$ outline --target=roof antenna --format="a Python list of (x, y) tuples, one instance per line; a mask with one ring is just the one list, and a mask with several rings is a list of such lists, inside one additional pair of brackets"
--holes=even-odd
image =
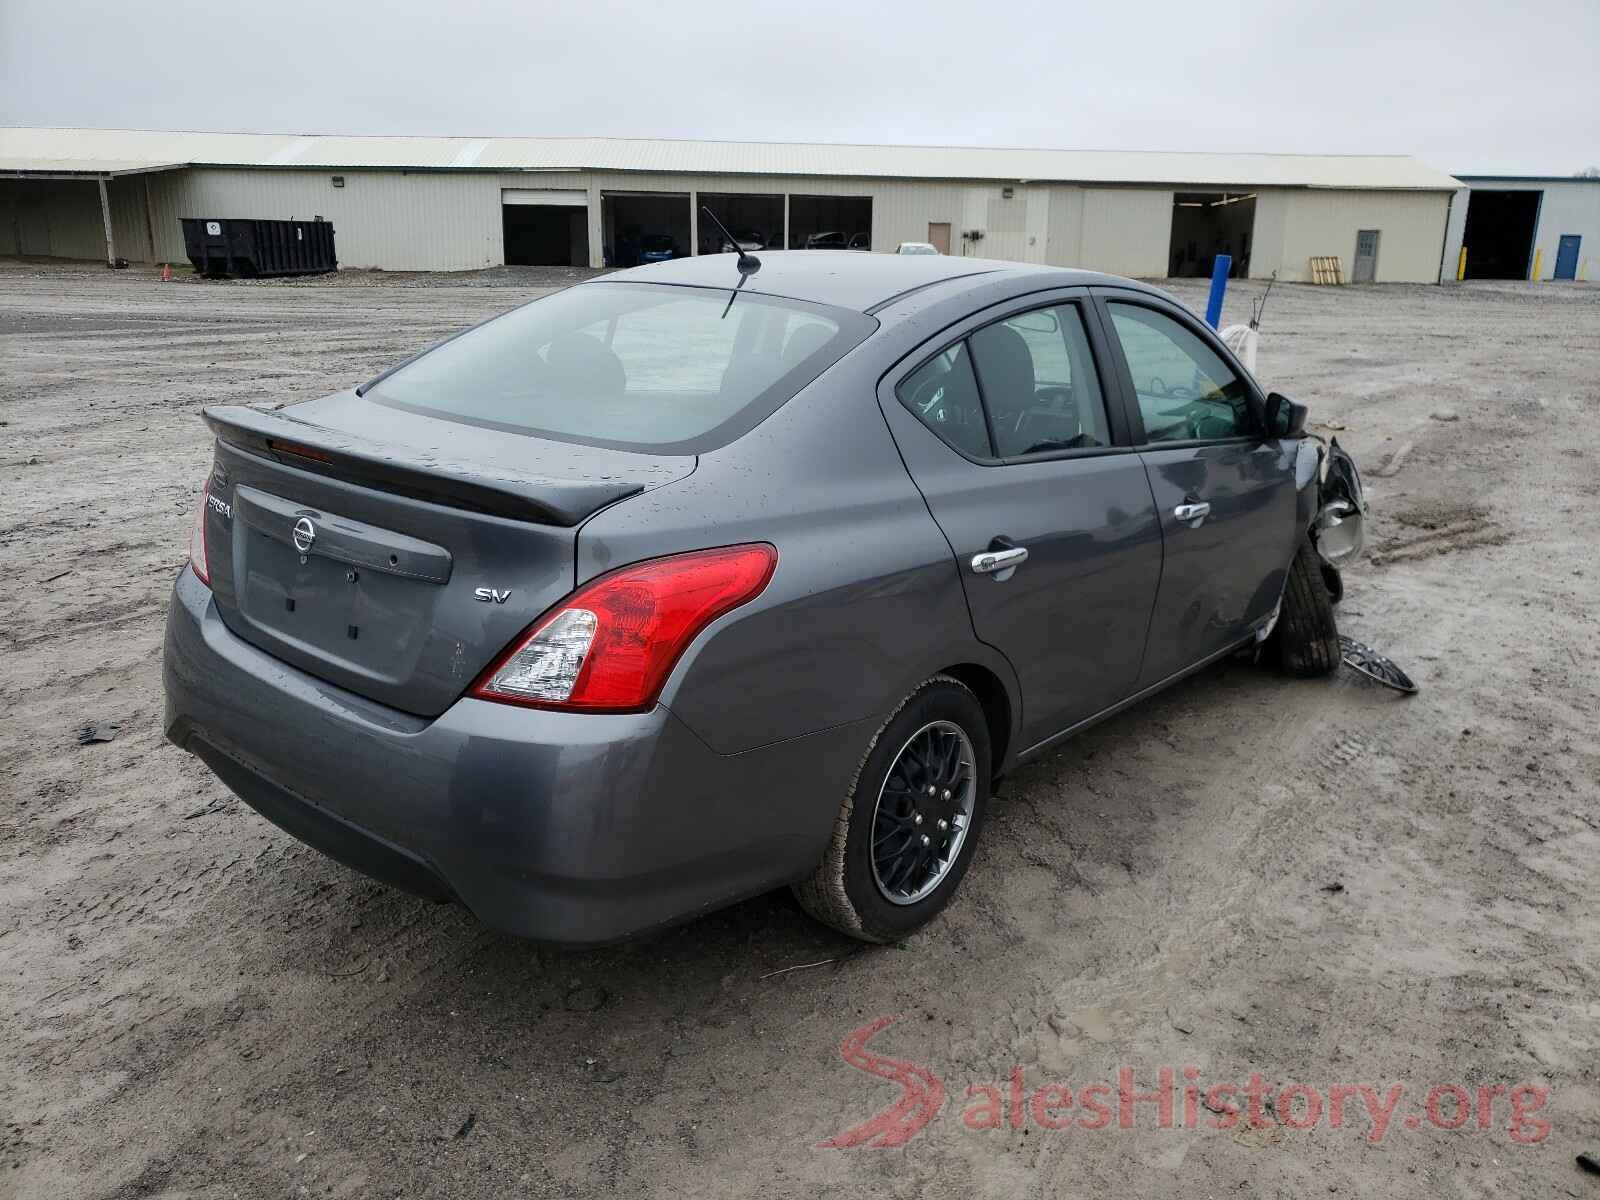
[(750, 277), (761, 269), (761, 261), (746, 251), (727, 229), (708, 206), (702, 205), (702, 210), (738, 253), (736, 266), (740, 276), (739, 283), (735, 286), (722, 315), (725, 319), (739, 290), (743, 287)]

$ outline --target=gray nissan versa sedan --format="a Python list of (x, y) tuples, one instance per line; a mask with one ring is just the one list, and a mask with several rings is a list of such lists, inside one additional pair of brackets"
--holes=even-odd
[(1226, 654), (1254, 646), (1295, 675), (1328, 673), (1340, 662), (1334, 619), (1339, 561), (1358, 550), (1364, 502), (1349, 458), (1303, 434), (1305, 408), (1260, 389), (1208, 327), (1162, 293), (1118, 277), (959, 257), (797, 251), (688, 258), (590, 280), (478, 325), (353, 390), (278, 411), (208, 408), (216, 450), (170, 610), (165, 646), (166, 732), (269, 820), (340, 861), (405, 889), (462, 903), (489, 925), (527, 937), (585, 944), (617, 939), (787, 884), (820, 920), (865, 941), (897, 940), (950, 901), (972, 859), (994, 778), (1085, 727)]

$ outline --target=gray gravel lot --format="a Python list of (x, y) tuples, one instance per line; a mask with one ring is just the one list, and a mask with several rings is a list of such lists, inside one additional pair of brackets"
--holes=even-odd
[[(1366, 470), (1376, 512), (1370, 560), (1350, 573), (1340, 624), (1405, 664), (1424, 690), (1410, 701), (1356, 679), (1292, 683), (1244, 663), (1226, 663), (1107, 723), (1005, 781), (961, 897), (931, 928), (901, 947), (861, 950), (808, 921), (785, 895), (766, 896), (639, 944), (579, 953), (536, 947), (486, 932), (469, 917), (373, 885), (277, 832), (161, 738), (159, 660), (163, 615), (210, 453), (198, 410), (210, 402), (298, 401), (353, 383), (446, 333), (568, 280), (525, 269), (433, 278), (366, 273), (283, 283), (157, 282), (150, 273), (0, 260), (0, 765), (0, 1197), (869, 1196), (1596, 1195), (1573, 1155), (1600, 1152), (1600, 782), (1596, 732), (1600, 545), (1600, 286), (1278, 287), (1267, 310), (1260, 374), (1332, 424)], [(1406, 1088), (1381, 1139), (1361, 1100), (1303, 1130), (1299, 1105), (1223, 1130), (1200, 1127), (1163, 1129), (1148, 1102), (1127, 1128), (1049, 1130), (1022, 1112), (1023, 1127), (973, 1128), (971, 1088), (1106, 1083), (1126, 1064), (1147, 1091), (1163, 1066), (1196, 1068), (1199, 1086), (1248, 1082)], [(900, 1148), (819, 1146), (899, 1098), (898, 1085), (842, 1061), (841, 1039), (883, 1016), (870, 1050), (924, 1067), (946, 1091), (938, 1116)], [(1436, 1084), (1467, 1087), (1473, 1109), (1462, 1129), (1435, 1128), (1423, 1099)], [(1520, 1130), (1530, 1145), (1512, 1138), (1510, 1087), (1550, 1089)], [(1258, 283), (1232, 289), (1227, 317), (1241, 320)], [(79, 745), (89, 722), (113, 738)]]

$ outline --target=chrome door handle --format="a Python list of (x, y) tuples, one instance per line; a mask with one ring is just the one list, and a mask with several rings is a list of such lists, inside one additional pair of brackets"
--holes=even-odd
[(1012, 570), (1027, 560), (1030, 552), (1022, 546), (997, 550), (988, 550), (975, 555), (971, 560), (970, 565), (972, 572), (980, 574), (996, 574)]
[(1208, 502), (1199, 502), (1180, 504), (1173, 509), (1173, 515), (1180, 522), (1198, 521), (1208, 515), (1211, 507)]

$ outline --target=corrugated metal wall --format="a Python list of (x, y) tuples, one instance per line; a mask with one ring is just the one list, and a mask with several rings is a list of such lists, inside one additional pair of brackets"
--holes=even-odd
[(1131, 277), (1158, 278), (1167, 275), (1174, 195), (1171, 190), (1122, 188), (1088, 188), (1084, 193), (1080, 263), (1083, 267)]
[(500, 185), (495, 175), (472, 173), (348, 171), (338, 173), (345, 185), (333, 187), (334, 172), (203, 168), (163, 176), (152, 197), (160, 260), (184, 261), (180, 217), (311, 219), (319, 215), (335, 225), (337, 259), (343, 267), (400, 270), (462, 270), (492, 266), (503, 262)]
[[(492, 175), (460, 173), (344, 172), (344, 187), (334, 188), (330, 172), (229, 169), (189, 169), (114, 178), (109, 184), (117, 255), (132, 261), (150, 261), (153, 233), (155, 262), (185, 262), (181, 217), (309, 219), (319, 215), (334, 223), (341, 266), (410, 270), (458, 270), (494, 266), (503, 261), (499, 177)], [(0, 180), (0, 252), (91, 259), (104, 257), (104, 238), (96, 181)]]
[(1466, 218), (1471, 189), (1463, 188), (1454, 193), (1450, 200), (1449, 212), (1438, 276), (1439, 282), (1455, 282), (1457, 273), (1459, 254), (1464, 235)]
[(1600, 276), (1600, 183), (1592, 181), (1509, 179), (1470, 179), (1469, 188), (1458, 193), (1446, 242), (1441, 279), (1454, 281), (1465, 228), (1465, 220), (1471, 189), (1491, 191), (1529, 190), (1542, 192), (1532, 254), (1539, 253), (1541, 278), (1552, 279), (1560, 238), (1564, 234), (1575, 234), (1581, 237), (1577, 270), (1580, 278)]
[(1076, 265), (1082, 258), (1082, 244), (1083, 188), (1053, 186), (1048, 189), (1045, 263), (1053, 265)]
[(1595, 278), (1596, 271), (1584, 269), (1600, 262), (1600, 183), (1591, 181), (1568, 183), (1555, 182), (1543, 184), (1544, 191), (1534, 243), (1535, 255), (1541, 258), (1540, 278), (1546, 280), (1553, 278), (1560, 238), (1564, 234), (1575, 234), (1581, 238), (1577, 271), (1580, 278)]
[[(172, 257), (162, 257), (159, 227), (154, 222), (156, 198), (162, 194), (161, 188), (175, 186), (182, 174), (181, 170), (163, 174), (154, 173), (122, 177), (111, 180), (109, 186), (116, 251), (119, 257), (138, 262), (183, 261), (181, 231), (176, 235), (177, 251)], [(156, 242), (152, 254), (152, 238)]]
[[(866, 196), (873, 199), (872, 248), (890, 252), (902, 241), (928, 241), (930, 223), (950, 223), (952, 253), (1013, 261), (1082, 266), (1115, 273), (1154, 276), (1164, 275), (1171, 225), (1172, 191), (1153, 188), (1086, 188), (1058, 185), (1010, 185), (982, 183), (779, 177), (594, 173), (595, 191), (643, 191)], [(591, 211), (591, 247), (598, 246), (598, 212)], [(981, 230), (984, 238), (973, 243), (962, 239), (963, 231)]]
[[(929, 241), (929, 223), (948, 223), (950, 227), (950, 253), (960, 256), (968, 244), (962, 240), (962, 231), (972, 227), (966, 224), (967, 187), (959, 183), (943, 181), (891, 182), (875, 181), (866, 193), (873, 195), (873, 246), (876, 250), (892, 252), (903, 241)], [(984, 254), (988, 250), (981, 245), (973, 253)]]
[[(110, 186), (119, 255), (144, 261), (153, 228), (156, 261), (184, 262), (180, 217), (326, 218), (334, 223), (341, 266), (398, 270), (468, 270), (503, 264), (502, 188), (577, 188), (587, 192), (591, 263), (598, 265), (603, 248), (602, 197), (607, 192), (727, 193), (862, 196), (872, 198), (872, 249), (891, 252), (900, 241), (927, 241), (930, 223), (950, 223), (952, 253), (1078, 267), (1137, 277), (1161, 277), (1167, 272), (1174, 194), (1171, 188), (1018, 184), (979, 182), (605, 172), (468, 172), (343, 170), (344, 186), (334, 188), (329, 170), (192, 168), (115, 179)], [(1310, 255), (1340, 255), (1350, 275), (1357, 229), (1381, 229), (1378, 281), (1433, 281), (1438, 275), (1449, 193), (1265, 188), (1258, 190), (1250, 275), (1304, 281)], [(0, 251), (96, 258), (104, 253), (95, 184), (25, 181), (0, 185)], [(984, 232), (976, 243), (961, 237), (971, 229)]]
[[(1375, 282), (1434, 282), (1438, 279), (1450, 192), (1378, 192), (1312, 189), (1286, 191), (1283, 238), (1278, 250), (1278, 279), (1300, 283), (1310, 280), (1309, 259), (1314, 256), (1339, 256), (1347, 281), (1352, 277), (1357, 230), (1375, 229), (1381, 232)], [(1257, 236), (1251, 274), (1259, 277), (1270, 273), (1272, 248)]]
[(1259, 189), (1256, 194), (1255, 215), (1250, 248), (1249, 277), (1267, 279), (1276, 271), (1280, 278), (1287, 278), (1282, 274), (1284, 239), (1289, 217), (1291, 191), (1283, 189)]

